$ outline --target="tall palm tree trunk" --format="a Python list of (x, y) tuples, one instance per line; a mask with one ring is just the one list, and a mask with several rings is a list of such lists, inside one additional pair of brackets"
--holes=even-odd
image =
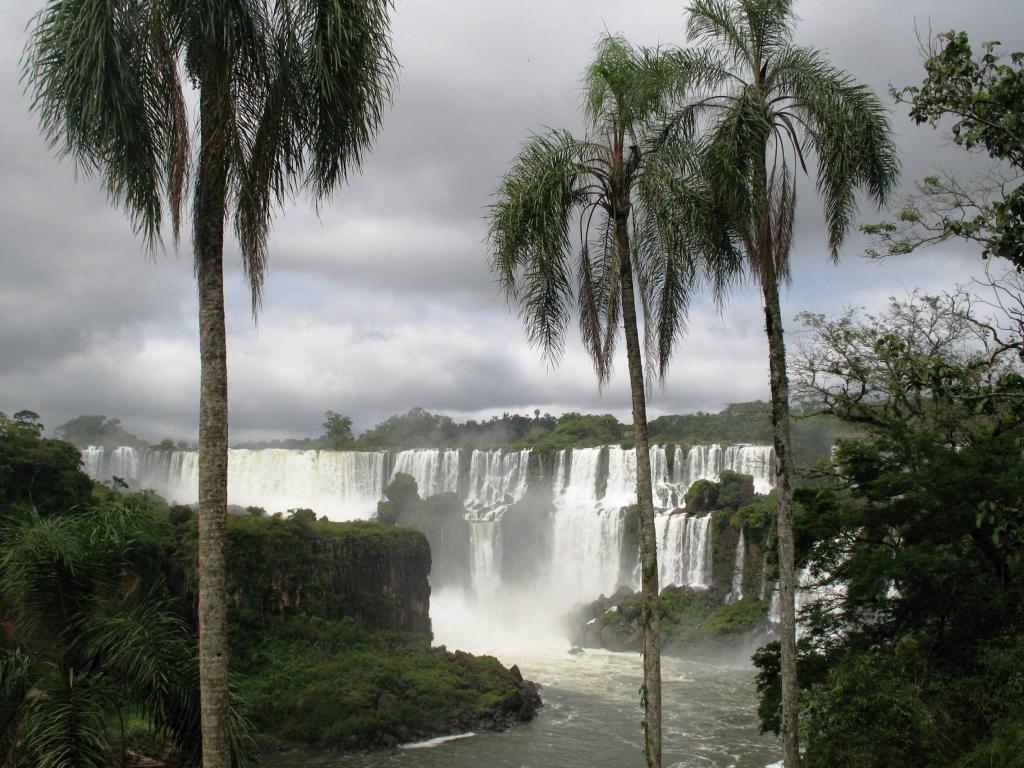
[(792, 464), (789, 407), (789, 392), (783, 329), (777, 277), (772, 260), (766, 259), (768, 273), (762, 281), (765, 310), (766, 331), (769, 347), (772, 418), (777, 466), (777, 524), (780, 606), (780, 625), (783, 751), (785, 768), (799, 768), (798, 715), (798, 690), (796, 664), (795, 565), (792, 496)]
[(657, 550), (646, 405), (646, 395), (633, 289), (633, 278), (627, 221), (627, 215), (618, 215), (615, 222), (616, 243), (620, 259), (620, 289), (632, 402), (632, 409), (636, 441), (637, 492), (639, 527), (639, 547), (641, 568), (644, 684), (642, 693), (644, 709), (645, 754), (648, 768), (662, 768), (662, 727), (660, 647), (661, 643)]
[(222, 71), (203, 79), (200, 100), (200, 128), (201, 140), (194, 237), (196, 274), (199, 292), (199, 322), (201, 369), (199, 436), (199, 532), (198, 553), (200, 693), (204, 768), (230, 768), (228, 649), (227, 643), (226, 528), (228, 437), (226, 337), (223, 286), (223, 246), (228, 161), (225, 138), (227, 73)]

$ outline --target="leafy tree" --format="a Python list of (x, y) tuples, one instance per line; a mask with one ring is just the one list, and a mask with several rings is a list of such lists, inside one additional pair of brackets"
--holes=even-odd
[(325, 412), (324, 433), (323, 441), (333, 450), (339, 450), (349, 447), (354, 443), (354, 439), (351, 428), (352, 422), (351, 418), (344, 416), (333, 411), (329, 410)]
[[(306, 0), (216, 2), (148, 0), (99, 3), (51, 0), (35, 20), (24, 72), (44, 134), (61, 155), (70, 155), (85, 173), (102, 175), (110, 198), (125, 208), (135, 229), (151, 248), (159, 240), (165, 209), (177, 241), (187, 180), (194, 179), (192, 230), (199, 303), (201, 374), (199, 441), (199, 596), (204, 764), (225, 768), (229, 765), (227, 641), (224, 548), (226, 524), (228, 424), (223, 274), (224, 223), (231, 203), (254, 313), (259, 306), (267, 257), (266, 243), (275, 203), (304, 187), (320, 202), (358, 166), (378, 126), (390, 95), (395, 69), (388, 33), (388, 0), (319, 3)], [(198, 157), (191, 158), (188, 106), (179, 76), (181, 65), (198, 93)]]
[[(679, 95), (679, 76), (671, 60), (657, 51), (634, 48), (620, 36), (602, 38), (585, 77), (584, 108), (591, 134), (581, 139), (565, 131), (552, 131), (529, 138), (500, 185), (490, 215), (491, 267), (524, 321), (528, 338), (557, 361), (573, 307), (578, 306), (581, 335), (602, 386), (608, 381), (620, 322), (625, 334), (637, 458), (637, 485), (643, 602), (645, 750), (648, 765), (661, 765), (660, 641), (656, 552), (643, 356), (638, 332), (636, 291), (639, 287), (650, 367), (663, 376), (683, 325), (690, 291), (705, 271), (721, 279), (721, 273), (703, 257), (721, 252), (708, 244), (720, 233), (702, 187), (686, 176), (693, 148), (683, 140), (653, 141), (647, 126)], [(579, 252), (573, 256), (573, 231), (578, 227)]]
[[(816, 591), (802, 615), (808, 631), (801, 649), (801, 682), (805, 689), (806, 765), (869, 768), (1010, 765), (1019, 764), (1024, 660), (1024, 500), (1019, 479), (1024, 475), (1024, 372), (1019, 352), (1024, 324), (980, 315), (977, 299), (962, 292), (947, 297), (916, 297), (877, 315), (848, 313), (834, 320), (805, 315), (811, 339), (796, 358), (797, 391), (829, 411), (863, 426), (865, 438), (840, 444), (825, 486), (807, 491), (799, 524)], [(770, 650), (760, 657), (763, 714), (769, 727), (777, 726), (778, 656)], [(1013, 327), (997, 339), (992, 327)]]
[(405, 414), (392, 416), (374, 428), (363, 433), (356, 442), (361, 449), (431, 447), (449, 444), (456, 434), (456, 425), (450, 417), (430, 413), (418, 405)]
[(0, 414), (0, 520), (19, 507), (32, 507), (45, 516), (63, 514), (70, 509), (80, 509), (89, 501), (93, 483), (80, 469), (81, 457), (77, 449), (67, 442), (43, 438), (33, 421), (19, 423)]
[(899, 175), (889, 121), (878, 98), (849, 74), (832, 66), (821, 51), (796, 45), (791, 38), (794, 18), (791, 0), (694, 0), (689, 6), (688, 37), (699, 44), (675, 54), (680, 73), (693, 93), (692, 100), (669, 120), (665, 133), (691, 136), (703, 130), (705, 182), (730, 223), (763, 294), (769, 351), (774, 441), (779, 470), (778, 521), (784, 720), (783, 734), (785, 766), (795, 768), (799, 763), (795, 638), (792, 496), (793, 459), (791, 449), (789, 391), (778, 284), (790, 278), (790, 255), (796, 199), (795, 173), (806, 168), (810, 154), (818, 160), (817, 188), (824, 201), (829, 247), (833, 258), (837, 258), (856, 206), (855, 194), (859, 187), (880, 203), (886, 199)]
[(927, 124), (937, 129), (951, 118), (952, 141), (969, 151), (985, 151), (998, 165), (969, 183), (950, 176), (927, 176), (919, 186), (917, 194), (904, 203), (895, 220), (861, 227), (876, 240), (868, 254), (875, 256), (909, 253), (920, 247), (956, 238), (981, 245), (983, 257), (994, 256), (1007, 259), (1020, 269), (1024, 264), (1024, 121), (1024, 51), (1012, 52), (1007, 59), (998, 52), (999, 42), (985, 42), (976, 57), (965, 32), (951, 31), (932, 39), (924, 65), (927, 74), (922, 84), (891, 92), (898, 103), (909, 105), (911, 118), (918, 124)]
[(108, 449), (122, 446), (145, 447), (146, 443), (123, 428), (120, 419), (106, 417), (102, 415), (82, 415), (72, 419), (56, 428), (55, 435), (59, 438), (82, 448), (92, 445), (101, 446)]

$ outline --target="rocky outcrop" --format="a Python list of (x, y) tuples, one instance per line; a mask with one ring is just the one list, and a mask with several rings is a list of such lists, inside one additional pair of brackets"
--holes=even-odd
[[(668, 655), (685, 655), (736, 650), (759, 645), (767, 639), (771, 628), (767, 620), (767, 605), (752, 597), (727, 605), (717, 604), (713, 592), (669, 585), (661, 593), (662, 650)], [(621, 588), (610, 596), (604, 596), (574, 613), (569, 620), (572, 644), (584, 648), (602, 648), (614, 651), (641, 651), (643, 634), (642, 630), (640, 593)]]
[(234, 609), (242, 614), (246, 624), (304, 614), (332, 620), (350, 617), (358, 619), (368, 630), (383, 629), (430, 637), (431, 629), (429, 613), (431, 552), (426, 538), (416, 531), (363, 522), (339, 523), (270, 517), (242, 517), (229, 520), (228, 555), (229, 590)]

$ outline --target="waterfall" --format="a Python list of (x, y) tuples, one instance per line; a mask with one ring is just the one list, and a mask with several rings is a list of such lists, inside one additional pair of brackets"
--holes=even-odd
[(756, 493), (766, 495), (776, 486), (776, 465), (774, 447), (765, 445), (753, 445), (741, 444), (729, 446), (726, 450), (722, 463), (722, 469), (727, 469), (738, 473), (752, 476), (754, 480), (754, 488)]
[(711, 540), (711, 515), (697, 516), (680, 513), (666, 515), (658, 515), (655, 520), (659, 557), (659, 584), (663, 587), (669, 585), (687, 586), (695, 588), (706, 588), (711, 585), (712, 575)]
[(466, 504), (471, 511), (498, 509), (492, 517), (499, 518), (506, 509), (525, 495), (527, 481), (530, 449), (510, 453), (500, 449), (491, 450), (473, 450), (470, 461), (470, 472)]
[(413, 449), (399, 452), (395, 460), (391, 477), (398, 473), (408, 474), (415, 479), (420, 497), (424, 498), (447, 492), (458, 492), (459, 466), (459, 451), (455, 449)]
[(676, 449), (675, 462), (674, 481), (681, 489), (682, 494), (694, 483), (700, 480), (718, 481), (720, 472), (722, 468), (722, 453), (719, 444), (695, 445), (690, 448), (684, 460), (681, 449)]
[[(619, 507), (608, 507), (596, 496), (597, 470), (602, 448), (564, 449), (559, 455), (557, 476), (563, 479), (555, 484), (552, 578), (556, 589), (568, 603), (590, 600), (602, 593), (609, 594), (615, 589), (618, 577), (622, 536), (622, 518)], [(614, 468), (610, 462), (608, 488), (605, 497), (622, 495), (622, 467)], [(620, 455), (616, 461), (625, 462), (626, 458)]]
[[(414, 449), (395, 453), (233, 449), (229, 451), (228, 492), (231, 505), (260, 506), (273, 513), (303, 506), (335, 520), (371, 518), (389, 480), (400, 471), (415, 478), (421, 499), (447, 492), (459, 493), (465, 506), (467, 531), (459, 531), (456, 545), (435, 554), (435, 572), (457, 573), (462, 583), (470, 581), (479, 595), (501, 588), (502, 574), (524, 571), (503, 566), (503, 559), (527, 556), (509, 548), (535, 546), (540, 559), (530, 566), (538, 579), (548, 579), (565, 603), (591, 600), (618, 587), (621, 578), (636, 585), (636, 575), (619, 575), (633, 566), (624, 550), (624, 520), (621, 509), (636, 503), (636, 450), (615, 445), (561, 450), (545, 461), (543, 487), (551, 487), (551, 507), (546, 506), (543, 493), (537, 493), (537, 507), (522, 507), (531, 517), (517, 518), (515, 532), (506, 518), (511, 506), (527, 497), (531, 450), (475, 449), (468, 456), (456, 449)], [(651, 446), (651, 477), (655, 502), (661, 583), (706, 588), (711, 584), (711, 517), (666, 513), (680, 506), (685, 492), (697, 479), (717, 480), (725, 469), (753, 475), (756, 492), (765, 493), (776, 483), (772, 446), (710, 444), (689, 446)], [(124, 478), (135, 488), (150, 488), (172, 502), (196, 503), (199, 461), (196, 452), (92, 447), (82, 450), (83, 469), (94, 478), (108, 482), (113, 476)], [(741, 570), (742, 547), (737, 549), (732, 596), (738, 600), (743, 585), (735, 583)], [(522, 526), (538, 526), (533, 537)]]
[(732, 585), (730, 594), (728, 598), (728, 603), (737, 602), (743, 599), (743, 582), (745, 559), (745, 546), (744, 533), (741, 527), (736, 549), (736, 553), (734, 559)]
[(501, 587), (500, 566), (502, 555), (500, 521), (470, 520), (470, 543), (471, 549), (470, 570), (472, 587), (477, 597), (486, 597), (497, 593)]
[(500, 588), (502, 555), (500, 522), (508, 508), (526, 494), (530, 449), (513, 452), (494, 450), (474, 450), (471, 456), (468, 490), (465, 505), (467, 509), (466, 520), (470, 522), (470, 569), (473, 588), (477, 596), (492, 594)]
[[(260, 506), (272, 512), (304, 507), (335, 520), (365, 519), (372, 515), (383, 492), (384, 453), (375, 452), (353, 452), (231, 449), (228, 453), (228, 499), (230, 504), (241, 506)], [(198, 500), (198, 454), (190, 451), (151, 451), (121, 447), (107, 454), (102, 448), (90, 448), (82, 453), (86, 469), (95, 479), (104, 480), (117, 476), (128, 480), (133, 487), (150, 488), (174, 503), (193, 504)]]

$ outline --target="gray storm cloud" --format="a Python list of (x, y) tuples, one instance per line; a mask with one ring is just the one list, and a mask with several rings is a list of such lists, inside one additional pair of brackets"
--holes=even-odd
[[(315, 434), (327, 408), (352, 415), (359, 429), (416, 405), (462, 417), (514, 411), (609, 411), (625, 417), (629, 408), (623, 370), (602, 395), (574, 335), (559, 368), (551, 368), (528, 345), (487, 270), (485, 206), (523, 139), (548, 125), (579, 130), (579, 80), (597, 38), (606, 29), (648, 46), (683, 42), (683, 3), (399, 1), (394, 18), (395, 48), (402, 65), (396, 103), (362, 174), (317, 213), (301, 200), (281, 213), (274, 226), (264, 312), (254, 327), (234, 252), (227, 253), (231, 416), (233, 439)], [(0, 94), (5, 117), (0, 127), (0, 232), (0, 411), (32, 408), (51, 426), (80, 413), (106, 413), (148, 438), (194, 436), (198, 393), (197, 310), (188, 243), (147, 257), (122, 214), (109, 206), (96, 180), (78, 177), (68, 161), (58, 161), (40, 138), (19, 83), (19, 62), (29, 19), (41, 3), (13, 0), (1, 9)], [(1017, 1), (981, 3), (805, 0), (798, 4), (798, 41), (827, 50), (834, 61), (884, 95), (889, 86), (916, 83), (922, 75), (915, 31), (965, 28), (974, 40), (1001, 39), (1007, 47), (1021, 49), (1024, 12)], [(824, 255), (820, 210), (807, 183), (799, 212), (795, 277), (784, 311), (837, 312), (847, 305), (879, 306), (890, 295), (949, 289), (981, 270), (977, 255), (952, 246), (898, 261), (867, 263), (853, 237), (837, 268)], [(720, 315), (706, 298), (697, 301), (671, 377), (651, 401), (653, 414), (716, 408), (728, 402), (767, 396), (766, 357), (757, 292), (739, 289)], [(942, 167), (963, 173), (982, 165), (894, 111), (906, 183)], [(864, 209), (863, 221), (879, 215)]]

